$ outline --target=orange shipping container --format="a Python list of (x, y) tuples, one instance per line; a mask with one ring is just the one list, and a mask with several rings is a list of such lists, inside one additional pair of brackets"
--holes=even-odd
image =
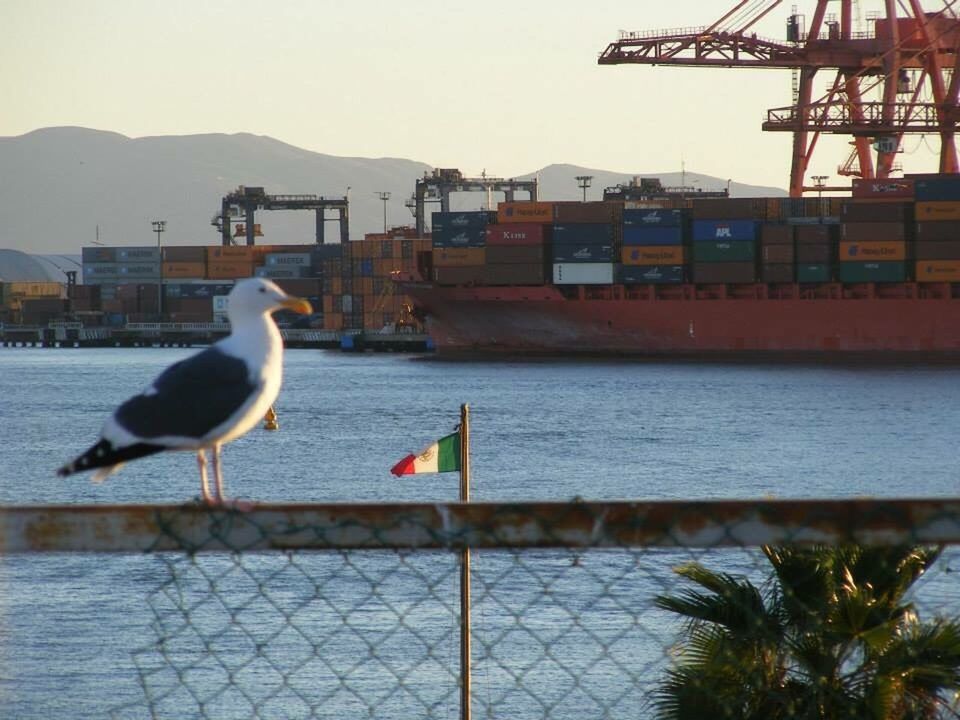
[(208, 262), (207, 267), (207, 273), (206, 277), (209, 279), (229, 279), (247, 277), (253, 276), (253, 265), (251, 261), (247, 260), (216, 260)]
[(343, 292), (343, 287), (342, 278), (338, 275), (330, 278), (326, 278), (325, 281), (329, 283), (329, 290), (332, 295), (341, 295)]
[(343, 327), (343, 313), (325, 313), (323, 320), (323, 328), (326, 330), (341, 330)]
[(915, 207), (915, 217), (917, 221), (946, 220), (960, 220), (960, 201), (955, 201), (926, 201), (916, 202)]
[(373, 277), (362, 277), (355, 281), (354, 288), (355, 288), (354, 292), (365, 295), (370, 295), (373, 291)]
[(434, 267), (457, 267), (476, 266), (485, 264), (486, 260), (486, 248), (468, 248), (435, 248), (433, 252), (433, 261)]
[(552, 223), (554, 219), (554, 204), (550, 202), (537, 201), (539, 202), (522, 201), (499, 203), (497, 213), (497, 223), (518, 223), (523, 222)]
[(683, 246), (625, 246), (622, 251), (622, 262), (626, 265), (682, 265), (685, 261), (685, 255)]
[(916, 278), (917, 282), (960, 282), (960, 260), (925, 260), (916, 262)]
[(882, 242), (866, 242), (839, 242), (839, 261), (903, 261), (906, 257), (906, 243), (894, 241)]
[(245, 261), (252, 264), (254, 253), (253, 246), (211, 246), (207, 248), (207, 259), (208, 263), (215, 261), (229, 260), (230, 261)]
[(206, 263), (202, 262), (167, 262), (162, 264), (161, 269), (161, 275), (165, 278), (204, 278), (206, 273)]

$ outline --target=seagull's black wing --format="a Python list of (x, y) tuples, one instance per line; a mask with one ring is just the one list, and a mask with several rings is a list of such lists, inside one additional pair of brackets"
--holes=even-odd
[(135, 436), (146, 441), (165, 436), (199, 439), (228, 419), (243, 406), (258, 388), (250, 379), (247, 364), (241, 359), (225, 354), (214, 346), (169, 367), (154, 382), (151, 389), (124, 402), (116, 411), (114, 416), (119, 425)]

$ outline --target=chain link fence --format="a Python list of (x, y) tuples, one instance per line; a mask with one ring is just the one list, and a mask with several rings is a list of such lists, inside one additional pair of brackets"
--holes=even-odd
[[(470, 551), (470, 711), (473, 718), (818, 717), (956, 717), (960, 662), (960, 595), (955, 578), (960, 558), (960, 501), (826, 501), (265, 506), (248, 513), (181, 507), (8, 508), (0, 510), (6, 588), (21, 600), (5, 609), (0, 714), (13, 717), (221, 718), (461, 718), (461, 557)], [(78, 692), (53, 703), (46, 692), (62, 681), (72, 644), (104, 648), (90, 663), (68, 661)], [(60, 619), (95, 612), (87, 637), (68, 638)], [(44, 601), (66, 573), (78, 579), (70, 600)]]

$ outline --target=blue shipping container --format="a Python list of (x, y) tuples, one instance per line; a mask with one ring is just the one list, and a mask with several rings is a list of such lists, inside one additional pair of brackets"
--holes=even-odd
[(468, 211), (466, 212), (436, 212), (432, 214), (432, 229), (434, 233), (468, 229), (469, 228), (485, 228), (487, 224), (496, 222), (496, 213), (489, 211)]
[(553, 244), (552, 249), (552, 262), (557, 263), (575, 263), (579, 262), (596, 263), (614, 262), (613, 246), (608, 240), (606, 244), (592, 243), (571, 243)]
[(463, 228), (450, 228), (439, 231), (434, 229), (432, 235), (432, 247), (439, 248), (485, 247), (486, 243), (486, 225), (481, 225)]
[(612, 243), (613, 235), (613, 225), (605, 223), (578, 223), (568, 224), (553, 224), (553, 243), (575, 243), (608, 244)]
[(631, 266), (623, 265), (621, 269), (620, 282), (624, 284), (647, 284), (684, 283), (684, 269), (683, 265), (659, 266)]
[(624, 245), (642, 246), (671, 245), (682, 245), (684, 240), (684, 232), (682, 227), (628, 227), (624, 227), (623, 241)]
[(939, 201), (960, 200), (960, 176), (953, 175), (946, 177), (916, 179), (914, 186), (915, 201)]
[(640, 227), (676, 227), (682, 225), (686, 215), (682, 209), (624, 209), (623, 214), (623, 223), (625, 228)]
[(741, 219), (732, 219), (728, 220), (693, 220), (693, 241), (738, 240), (756, 240), (758, 221)]

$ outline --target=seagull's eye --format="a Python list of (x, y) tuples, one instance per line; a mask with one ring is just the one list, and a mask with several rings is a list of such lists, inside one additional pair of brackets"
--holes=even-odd
[(258, 289), (260, 293), (264, 293), (266, 292), (266, 288), (262, 287)]

